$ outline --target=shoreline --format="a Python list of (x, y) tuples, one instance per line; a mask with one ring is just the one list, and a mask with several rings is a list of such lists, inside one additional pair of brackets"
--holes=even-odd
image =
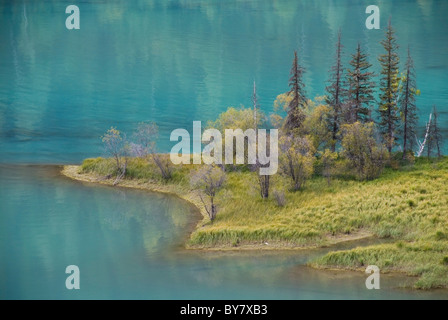
[[(212, 246), (192, 245), (188, 244), (188, 239), (183, 245), (187, 250), (212, 251), (280, 251), (282, 250), (295, 251), (325, 248), (339, 244), (374, 238), (374, 234), (364, 230), (347, 235), (327, 236), (324, 243), (320, 244), (308, 244), (300, 246), (296, 244), (292, 244), (287, 242), (277, 241), (269, 243), (260, 243), (256, 242), (250, 243), (241, 243), (237, 246), (227, 245), (221, 244)], [(177, 186), (140, 180), (131, 180), (123, 179), (115, 186), (173, 195), (186, 201), (195, 208), (196, 211), (201, 214), (202, 218), (197, 223), (193, 231), (188, 236), (189, 240), (193, 233), (209, 223), (207, 214), (200, 200), (199, 196), (190, 190)], [(114, 179), (106, 179), (94, 173), (79, 173), (80, 165), (63, 165), (60, 173), (66, 177), (76, 181), (100, 184), (102, 185), (113, 186)]]
[[(448, 259), (442, 257), (445, 251), (445, 243), (429, 242), (424, 240), (404, 241), (399, 239), (385, 242), (372, 231), (366, 228), (361, 228), (350, 233), (324, 234), (315, 241), (303, 242), (304, 243), (282, 240), (274, 240), (267, 242), (248, 238), (235, 244), (231, 242), (212, 242), (213, 234), (206, 231), (214, 227), (210, 222), (206, 211), (197, 193), (190, 189), (189, 185), (183, 184), (166, 183), (140, 178), (122, 179), (116, 186), (160, 193), (169, 194), (185, 201), (192, 207), (191, 211), (201, 215), (196, 222), (192, 221), (191, 226), (178, 246), (186, 252), (190, 251), (216, 253), (260, 252), (258, 253), (304, 252), (308, 250), (321, 250), (328, 251), (322, 255), (303, 265), (314, 270), (348, 272), (364, 272), (365, 261), (372, 261), (374, 265), (381, 266), (381, 273), (400, 274), (414, 279), (412, 284), (406, 284), (407, 288), (429, 290), (440, 288), (447, 289), (446, 284), (443, 280), (445, 271), (436, 266), (440, 264), (439, 258)], [(107, 179), (97, 172), (79, 173), (81, 165), (62, 165), (59, 170), (59, 174), (71, 180), (109, 186), (114, 186), (114, 178)], [(241, 225), (229, 223), (225, 232), (237, 232)], [(418, 271), (429, 262), (437, 267), (426, 272)], [(194, 242), (194, 237), (198, 235), (202, 236), (202, 242)], [(436, 247), (430, 251), (426, 251), (433, 246)], [(265, 224), (265, 228), (269, 229), (269, 225)]]
[[(207, 217), (205, 210), (200, 208), (200, 198), (190, 191), (185, 194), (181, 193), (171, 185), (164, 185), (146, 181), (146, 182), (139, 180), (129, 180), (123, 179), (115, 186), (121, 187), (137, 189), (160, 193), (169, 194), (174, 195), (192, 204), (201, 214), (204, 218)], [(78, 170), (81, 166), (77, 165), (63, 165), (60, 173), (64, 176), (73, 180), (78, 181), (113, 186), (113, 179), (106, 179), (98, 175), (90, 173), (79, 173)]]

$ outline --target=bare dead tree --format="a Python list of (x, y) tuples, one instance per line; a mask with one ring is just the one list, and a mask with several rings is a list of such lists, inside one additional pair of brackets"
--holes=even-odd
[(341, 32), (339, 29), (338, 38), (336, 45), (335, 64), (332, 66), (330, 75), (329, 84), (326, 88), (327, 95), (326, 98), (326, 102), (333, 110), (333, 116), (330, 120), (330, 125), (332, 133), (332, 144), (331, 149), (334, 153), (336, 149), (336, 145), (338, 138), (338, 134), (341, 126), (343, 102), (343, 98), (346, 94), (346, 89), (344, 88), (343, 77), (344, 69), (342, 65), (342, 49), (341, 36)]
[[(210, 165), (203, 165), (198, 169), (191, 174), (190, 181), (192, 187), (197, 189), (199, 193), (199, 196), (210, 219), (212, 223), (216, 219), (217, 209), (215, 202), (214, 202), (216, 194), (222, 187), (225, 181), (226, 176), (224, 171), (220, 168), (216, 166)], [(208, 197), (208, 204), (204, 199), (204, 195)]]
[(171, 163), (168, 157), (165, 157), (157, 153), (151, 151), (151, 155), (155, 164), (156, 164), (159, 169), (164, 180), (168, 180), (172, 178), (172, 168)]
[(172, 176), (172, 167), (170, 162), (168, 158), (161, 155), (157, 153), (156, 142), (158, 135), (158, 129), (157, 125), (153, 122), (143, 123), (145, 122), (139, 124), (137, 130), (134, 134), (134, 139), (138, 142), (137, 147), (133, 147), (140, 152), (137, 154), (144, 157), (150, 154), (154, 162), (159, 169), (164, 180), (169, 180)]
[(417, 157), (421, 157), (422, 154), (425, 148), (426, 143), (427, 143), (430, 132), (430, 130), (432, 119), (432, 113), (430, 113), (429, 118), (429, 120), (426, 125), (425, 135), (423, 141), (419, 140), (417, 136), (416, 137), (416, 141), (419, 148), (416, 155)]
[[(265, 175), (259, 174), (262, 167), (263, 167), (258, 160), (258, 156), (257, 158), (256, 164), (252, 166), (252, 171), (256, 171), (258, 174), (258, 182), (262, 199), (266, 199), (269, 197), (270, 181), (270, 175)], [(258, 100), (255, 81), (254, 80), (253, 95), (253, 102), (254, 124), (254, 129), (256, 134), (257, 148), (262, 147), (258, 145), (258, 123), (257, 119), (258, 113)], [(269, 147), (269, 140), (267, 140), (267, 144)], [(265, 167), (269, 167), (268, 163)]]
[(257, 118), (258, 114), (258, 99), (257, 97), (256, 84), (254, 80), (253, 87), (253, 103), (254, 121), (254, 128), (257, 133), (258, 122)]
[(256, 172), (257, 173), (257, 177), (260, 193), (260, 195), (262, 199), (266, 199), (269, 197), (270, 183), (270, 175), (266, 175), (260, 174), (260, 169), (264, 167), (269, 167), (269, 164), (264, 165), (260, 164), (260, 163), (257, 158), (257, 161), (255, 165), (253, 165), (252, 170)]
[(110, 156), (115, 160), (117, 177), (113, 184), (115, 185), (125, 176), (127, 168), (129, 153), (129, 143), (127, 142), (126, 135), (122, 133), (112, 126), (104, 135), (102, 138), (106, 154)]

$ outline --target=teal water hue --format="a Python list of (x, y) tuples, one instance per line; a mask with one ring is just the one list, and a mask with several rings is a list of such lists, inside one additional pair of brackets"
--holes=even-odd
[(65, 8), (72, 1), (2, 1), (0, 6), (0, 162), (46, 163), (77, 162), (84, 158), (101, 155), (100, 137), (111, 125), (130, 133), (141, 120), (154, 120), (161, 128), (161, 151), (170, 151), (169, 133), (176, 128), (191, 129), (193, 120), (209, 121), (229, 106), (250, 105), (253, 81), (257, 81), (260, 107), (270, 114), (275, 97), (288, 89), (287, 85), (294, 48), (298, 50), (306, 71), (305, 80), (308, 97), (322, 95), (333, 59), (334, 45), (338, 29), (342, 30), (346, 63), (359, 40), (371, 56), (371, 61), (378, 70), (377, 56), (383, 51), (380, 44), (389, 15), (396, 30), (403, 65), (408, 44), (414, 57), (418, 85), (423, 94), (418, 99), (422, 125), (427, 119), (432, 104), (439, 106), (443, 128), (448, 128), (448, 18), (448, 2), (444, 0), (397, 0), (380, 2), (382, 30), (366, 30), (365, 25), (365, 8), (371, 1), (225, 0), (139, 0), (83, 1), (78, 3), (81, 14), (81, 30), (70, 31), (65, 28)]
[[(182, 244), (199, 218), (184, 201), (172, 197), (140, 191), (73, 182), (59, 174), (60, 167), (46, 166), (22, 166), (0, 165), (0, 299), (342, 299), (411, 299), (448, 298), (447, 291), (420, 292), (403, 290), (397, 287), (410, 280), (384, 275), (381, 279), (381, 290), (372, 291), (365, 288), (365, 276), (361, 273), (331, 272), (314, 271), (302, 265), (311, 258), (324, 253), (328, 249), (297, 252), (281, 252), (264, 254), (260, 252), (234, 252), (222, 253), (187, 251), (182, 249)], [(65, 268), (69, 265), (77, 265), (80, 270), (80, 290), (66, 290), (65, 285)]]
[[(92, 299), (96, 298), (179, 299), (306, 299), (448, 298), (446, 291), (416, 292), (396, 288), (410, 279), (383, 276), (381, 291), (367, 291), (364, 286), (365, 274), (321, 272), (304, 267), (305, 262), (329, 249), (302, 252), (252, 253), (205, 253), (182, 250), (182, 244), (196, 223), (197, 216), (187, 204), (176, 198), (139, 191), (97, 186), (74, 182), (60, 176), (58, 167), (15, 165), (19, 163), (44, 164), (78, 163), (84, 158), (102, 155), (99, 137), (112, 125), (130, 134), (140, 120), (155, 120), (160, 128), (160, 151), (170, 150), (169, 133), (176, 128), (191, 129), (192, 120), (212, 120), (229, 106), (250, 105), (253, 80), (257, 82), (260, 106), (269, 115), (275, 96), (286, 91), (293, 51), (297, 48), (306, 70), (306, 88), (309, 98), (323, 94), (338, 30), (342, 29), (346, 63), (359, 40), (371, 55), (371, 61), (378, 70), (377, 56), (383, 51), (378, 43), (382, 38), (387, 19), (390, 15), (396, 29), (403, 63), (407, 44), (411, 47), (416, 67), (418, 85), (423, 94), (417, 100), (423, 125), (432, 104), (439, 106), (442, 128), (448, 128), (448, 18), (448, 2), (443, 0), (385, 1), (380, 2), (382, 30), (365, 30), (365, 8), (372, 1), (226, 0), (137, 0), (83, 1), (78, 3), (81, 13), (81, 30), (71, 32), (65, 28), (65, 8), (74, 1), (0, 0), (0, 299)], [(81, 271), (81, 290), (71, 292), (65, 288), (65, 266), (77, 264)]]

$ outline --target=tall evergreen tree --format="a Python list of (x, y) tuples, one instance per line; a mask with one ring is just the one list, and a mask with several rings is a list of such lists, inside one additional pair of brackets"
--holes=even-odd
[(415, 73), (413, 61), (408, 47), (408, 54), (407, 61), (405, 66), (406, 70), (402, 82), (400, 97), (398, 101), (400, 110), (403, 129), (402, 127), (403, 147), (403, 159), (405, 159), (407, 150), (413, 150), (414, 144), (413, 142), (416, 135), (416, 129), (418, 121), (417, 112), (417, 108), (415, 102), (417, 91), (415, 77)]
[(386, 53), (380, 56), (379, 60), (382, 66), (380, 86), (381, 91), (380, 96), (380, 104), (379, 108), (380, 118), (380, 129), (390, 154), (395, 144), (395, 132), (398, 126), (399, 118), (397, 104), (397, 95), (399, 83), (398, 73), (399, 71), (399, 57), (397, 52), (399, 47), (395, 37), (395, 32), (392, 28), (390, 18), (386, 32), (386, 38), (381, 41)]
[(256, 88), (256, 83), (254, 80), (253, 87), (253, 103), (254, 121), (254, 130), (257, 130), (258, 128), (258, 100)]
[(342, 99), (346, 91), (343, 87), (343, 68), (341, 58), (342, 54), (341, 33), (339, 30), (338, 37), (336, 48), (335, 63), (331, 69), (331, 73), (329, 81), (328, 80), (329, 84), (326, 88), (327, 94), (326, 98), (326, 102), (333, 110), (333, 116), (330, 122), (330, 126), (332, 134), (332, 138), (333, 142), (331, 148), (334, 153), (336, 149), (336, 142), (338, 137), (338, 133), (340, 128), (342, 116)]
[(432, 155), (434, 148), (436, 152), (438, 157), (440, 158), (442, 154), (441, 155), (441, 150), (443, 142), (443, 138), (441, 133), (440, 130), (438, 122), (438, 113), (436, 107), (435, 105), (433, 108), (432, 116), (432, 120), (430, 124), (428, 136), (428, 141), (426, 142), (427, 152), (428, 158)]
[(298, 60), (297, 51), (294, 51), (294, 57), (292, 67), (290, 73), (289, 85), (290, 89), (289, 93), (292, 97), (291, 101), (288, 106), (287, 116), (285, 124), (285, 127), (288, 132), (301, 127), (303, 122), (305, 118), (304, 110), (303, 110), (306, 104), (306, 100), (303, 79), (304, 68), (299, 64)]
[(347, 81), (348, 85), (347, 100), (350, 124), (359, 121), (365, 123), (371, 120), (371, 106), (375, 100), (373, 96), (373, 92), (375, 84), (371, 79), (376, 75), (368, 70), (373, 65), (368, 62), (368, 54), (362, 51), (360, 43), (358, 43), (356, 53), (352, 55), (352, 59), (349, 64), (350, 64), (351, 68), (347, 70)]

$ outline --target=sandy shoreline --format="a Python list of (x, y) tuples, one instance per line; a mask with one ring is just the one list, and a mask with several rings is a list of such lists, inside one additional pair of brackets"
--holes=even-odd
[[(246, 250), (250, 251), (257, 250), (297, 250), (321, 248), (341, 243), (360, 240), (372, 237), (372, 233), (363, 230), (347, 235), (327, 236), (328, 242), (323, 245), (312, 245), (300, 246), (280, 241), (273, 243), (243, 243), (237, 246), (225, 245), (217, 245), (213, 247), (197, 246), (192, 246), (187, 243), (185, 245), (186, 249), (216, 251), (223, 251)], [(167, 185), (141, 180), (128, 180), (124, 179), (119, 182), (118, 186), (121, 187), (137, 189), (174, 195), (186, 201), (195, 207), (197, 211), (204, 217), (197, 223), (196, 230), (202, 227), (208, 222), (208, 217), (204, 208), (198, 195), (191, 190), (177, 186), (166, 184)], [(61, 174), (71, 179), (78, 181), (113, 186), (114, 179), (108, 179), (92, 173), (79, 173), (80, 165), (64, 165)]]

